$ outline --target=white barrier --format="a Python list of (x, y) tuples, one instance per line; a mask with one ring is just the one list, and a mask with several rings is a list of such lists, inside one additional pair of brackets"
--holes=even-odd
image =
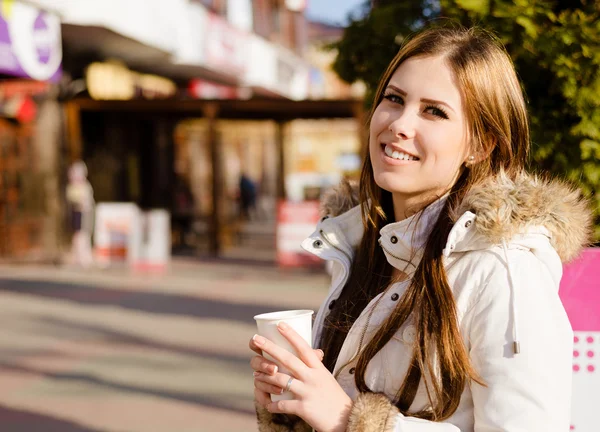
[(171, 238), (170, 215), (168, 211), (164, 210), (151, 210), (142, 214), (140, 219), (138, 239), (135, 244), (132, 253), (131, 264), (135, 270), (148, 271), (162, 271), (166, 269), (170, 260), (171, 254)]
[(170, 260), (171, 252), (170, 213), (166, 210), (154, 210), (143, 212), (134, 203), (99, 203), (96, 208), (96, 217), (94, 233), (94, 246), (96, 261), (99, 266), (106, 267), (116, 264), (126, 264), (137, 270), (161, 271), (166, 269)]
[(126, 264), (131, 262), (131, 253), (138, 241), (140, 221), (140, 211), (136, 204), (130, 203), (101, 203), (96, 206), (94, 234), (94, 246), (95, 258), (98, 265), (106, 267), (112, 264)]

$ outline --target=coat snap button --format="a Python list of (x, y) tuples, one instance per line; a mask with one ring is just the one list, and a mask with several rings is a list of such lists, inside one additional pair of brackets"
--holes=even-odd
[(332, 300), (329, 304), (328, 306), (331, 311), (335, 305), (336, 301), (337, 300)]
[(469, 220), (465, 223), (465, 228), (469, 228), (471, 226), (472, 222), (473, 221)]
[(403, 340), (407, 343), (411, 344), (415, 342), (416, 336), (416, 330), (415, 326), (411, 325), (409, 325), (404, 329), (403, 334)]
[(313, 247), (316, 248), (321, 248), (323, 244), (324, 243), (320, 240), (315, 240), (313, 243)]
[(355, 370), (354, 366), (353, 369), (352, 367), (349, 371), (349, 374), (354, 374)]
[(390, 241), (392, 244), (396, 244), (398, 242), (398, 238), (396, 236), (392, 236), (390, 239)]
[(393, 301), (397, 301), (399, 298), (399, 294), (395, 293), (391, 296), (391, 300)]

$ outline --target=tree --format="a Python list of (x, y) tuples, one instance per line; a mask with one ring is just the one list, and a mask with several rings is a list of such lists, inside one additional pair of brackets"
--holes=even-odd
[(600, 242), (600, 150), (600, 8), (591, 0), (558, 0), (554, 1), (516, 0), (454, 0), (398, 2), (394, 0), (380, 0), (365, 18), (352, 20), (345, 32), (343, 39), (331, 46), (339, 51), (333, 69), (347, 82), (364, 81), (372, 94), (384, 69), (398, 50), (405, 36), (420, 28), (433, 18), (448, 18), (467, 26), (477, 25), (492, 31), (499, 36), (513, 60), (527, 98), (532, 130), (532, 149), (531, 166), (568, 179), (579, 184), (584, 194), (590, 198), (596, 215), (595, 241)]

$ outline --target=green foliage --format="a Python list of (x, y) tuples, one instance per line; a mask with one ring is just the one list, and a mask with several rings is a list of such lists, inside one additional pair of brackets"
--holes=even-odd
[(439, 2), (425, 1), (380, 1), (375, 9), (363, 19), (351, 23), (341, 41), (332, 46), (339, 51), (334, 68), (341, 78), (349, 82), (363, 80), (372, 92), (385, 68), (397, 51), (404, 36), (421, 27), (431, 18), (447, 18), (467, 26), (476, 25), (493, 31), (499, 36), (513, 60), (526, 94), (532, 129), (532, 151), (531, 166), (537, 170), (547, 171), (578, 183), (583, 193), (591, 199), (596, 216), (595, 241), (600, 242), (600, 117), (600, 7), (592, 0), (440, 0)]

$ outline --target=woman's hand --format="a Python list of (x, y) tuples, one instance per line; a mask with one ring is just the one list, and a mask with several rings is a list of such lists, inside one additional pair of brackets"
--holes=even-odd
[(293, 377), (289, 390), (294, 394), (294, 400), (285, 400), (271, 403), (269, 394), (281, 394), (282, 390), (286, 388), (290, 379), (290, 375), (279, 373), (276, 366), (261, 356), (256, 357), (250, 362), (255, 372), (255, 395), (258, 403), (264, 406), (272, 413), (283, 413), (297, 415), (301, 417), (315, 429), (321, 432), (341, 432), (346, 430), (349, 415), (352, 405), (352, 400), (345, 393), (333, 376), (325, 367), (316, 352), (292, 329), (284, 323), (280, 323), (278, 329), (299, 354), (299, 358), (268, 340), (258, 335), (253, 336), (253, 346), (267, 353), (285, 368), (290, 371)]
[[(249, 348), (260, 355), (254, 357), (250, 362), (251, 366), (254, 370), (255, 377), (259, 374), (263, 373), (271, 376), (276, 374), (278, 370), (276, 364), (262, 356), (262, 351), (255, 343), (253, 337), (249, 342)], [(272, 402), (270, 395), (273, 394), (283, 394), (284, 388), (274, 386), (261, 382), (259, 382), (255, 379), (255, 388), (254, 393), (256, 401), (262, 406), (265, 407)], [(324, 353), (321, 349), (312, 350), (321, 362), (324, 357)]]

